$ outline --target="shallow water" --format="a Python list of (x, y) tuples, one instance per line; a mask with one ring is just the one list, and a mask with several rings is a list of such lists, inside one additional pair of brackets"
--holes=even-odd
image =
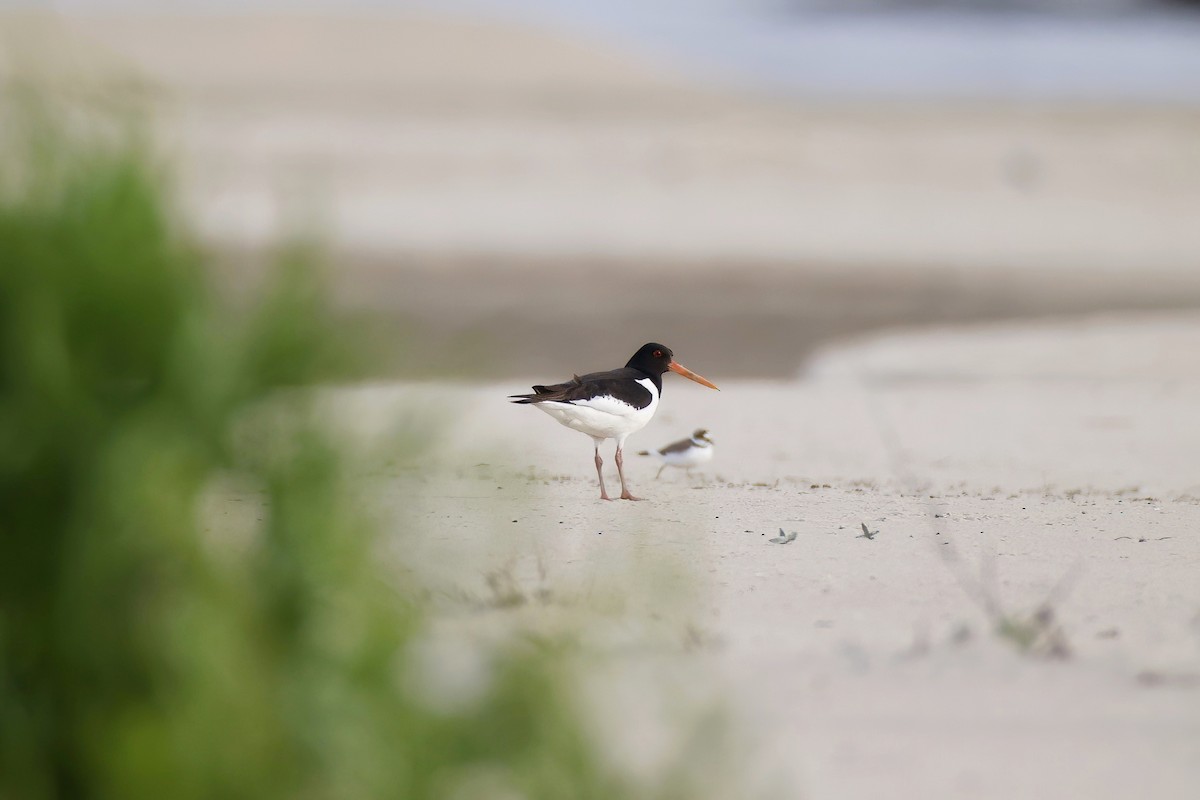
[(814, 3), (738, 2), (731, 0), (607, 0), (455, 0), (456, 5), (477, 7), (597, 32), (654, 53), (676, 58), (719, 77), (807, 95), (910, 98), (960, 96), (1200, 102), (1200, 14), (1158, 9), (1087, 15), (1022, 11), (981, 13), (946, 8), (836, 12), (819, 10)]
[[(995, 98), (1194, 103), (1200, 102), (1200, 14), (1175, 5), (1125, 0), (1043, 3), (962, 3), (960, 8), (922, 4), (901, 8), (886, 2), (833, 3), (816, 0), (472, 0), (170, 0), (64, 0), (57, 8), (88, 11), (139, 8), (185, 11), (316, 8), (359, 9), (433, 9), (537, 24), (586, 34), (672, 62), (714, 80), (812, 97), (872, 99)], [(19, 0), (0, 0), (0, 8), (30, 4)]]

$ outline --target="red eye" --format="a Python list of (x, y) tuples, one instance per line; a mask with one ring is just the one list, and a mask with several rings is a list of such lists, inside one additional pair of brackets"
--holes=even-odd
[(653, 357), (658, 358), (662, 358), (663, 354), (661, 350), (655, 350), (653, 354)]

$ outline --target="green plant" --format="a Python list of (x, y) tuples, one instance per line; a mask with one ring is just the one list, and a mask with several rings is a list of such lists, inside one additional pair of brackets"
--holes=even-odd
[[(351, 349), (338, 340), (311, 257), (302, 250), (281, 256), (277, 277), (253, 308), (231, 313), (208, 288), (204, 258), (176, 225), (160, 175), (137, 142), (95, 147), (54, 129), (38, 133), (39, 145), (5, 160), (0, 204), (0, 798), (173, 797), (271, 798), (442, 797), (612, 798), (671, 794), (665, 787), (639, 786), (608, 763), (587, 733), (559, 648), (515, 641), (490, 652), (470, 648), (429, 662), (429, 614), (380, 555), (377, 532), (345, 467), (345, 456), (315, 416), (308, 389), (340, 376)], [(439, 689), (438, 680), (457, 669), (462, 675)]]

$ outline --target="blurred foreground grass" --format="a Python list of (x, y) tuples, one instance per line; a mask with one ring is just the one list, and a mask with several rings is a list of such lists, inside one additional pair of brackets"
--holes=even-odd
[[(380, 554), (380, 535), (348, 475), (342, 448), (328, 438), (305, 389), (343, 376), (355, 352), (331, 322), (312, 260), (295, 253), (281, 258), (275, 279), (249, 311), (228, 312), (209, 289), (203, 257), (178, 226), (163, 178), (135, 138), (98, 143), (40, 124), (28, 142), (3, 153), (0, 208), (0, 798), (317, 797), (577, 798), (693, 797), (704, 793), (678, 772), (633, 780), (593, 741), (559, 646), (512, 642), (489, 656), (484, 671), (463, 670), (453, 655), (429, 662), (426, 634), (430, 613)], [(467, 677), (437, 691), (428, 675), (457, 671)]]

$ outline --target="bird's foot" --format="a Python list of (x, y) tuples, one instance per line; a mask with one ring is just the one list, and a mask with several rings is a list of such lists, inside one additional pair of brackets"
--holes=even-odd
[(640, 501), (646, 499), (632, 495), (628, 490), (624, 490), (620, 496), (620, 499), (635, 501)]

